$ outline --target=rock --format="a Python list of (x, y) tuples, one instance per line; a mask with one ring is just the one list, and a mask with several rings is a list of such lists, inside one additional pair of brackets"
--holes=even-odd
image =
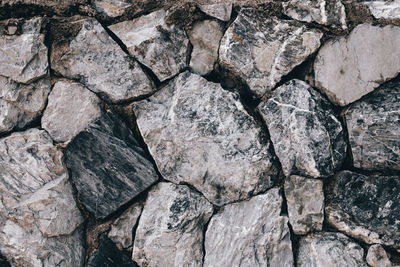
[(400, 82), (390, 82), (383, 85), (369, 96), (362, 100), (351, 105), (345, 113), (345, 117), (348, 131), (354, 166), (357, 168), (368, 169), (378, 169), (385, 170), (389, 169), (400, 170), (400, 97)]
[(332, 188), (327, 196), (328, 200), (325, 207), (325, 211), (328, 222), (342, 232), (357, 239), (359, 239), (369, 244), (375, 243), (384, 245), (400, 251), (400, 233), (398, 230), (400, 226), (399, 216), (400, 210), (399, 202), (400, 204), (400, 180), (398, 176), (367, 176), (348, 171), (343, 171), (334, 177)]
[(306, 83), (302, 81), (294, 79), (286, 83), (271, 93), (270, 98), (264, 98), (258, 107), (259, 111), (266, 122), (276, 154), (280, 160), (285, 177), (293, 174), (318, 178), (330, 176), (340, 167), (345, 157), (346, 147), (342, 125), (335, 116), (333, 109), (329, 102), (324, 99)]
[(364, 3), (369, 9), (373, 16), (378, 19), (380, 18), (389, 19), (400, 19), (400, 1), (398, 0), (393, 0), (391, 1), (365, 1)]
[(287, 217), (280, 215), (282, 203), (282, 199), (277, 189), (275, 188), (268, 191), (264, 194), (258, 195), (244, 201), (227, 205), (218, 213), (213, 216), (208, 226), (205, 237), (205, 247), (206, 253), (204, 263), (204, 267), (213, 266), (293, 266), (293, 256)]
[(400, 27), (390, 26), (380, 27), (367, 24), (363, 24), (358, 26), (352, 31), (348, 37), (343, 37), (328, 42), (320, 49), (314, 64), (315, 78), (315, 84), (319, 88), (326, 94), (331, 101), (341, 106), (344, 106), (353, 102), (372, 91), (381, 84), (390, 79), (397, 76), (400, 72), (400, 57), (392, 56), (400, 53)]
[(324, 199), (323, 184), (321, 180), (309, 179), (299, 176), (291, 176), (286, 179), (284, 186), (288, 209), (290, 223), (292, 226), (293, 232), (298, 235), (304, 235), (311, 231), (321, 231), (322, 229), (324, 217)]
[(164, 88), (149, 98), (134, 105), (133, 110), (137, 120), (138, 127), (160, 171), (164, 178), (175, 183), (186, 183), (190, 184), (203, 193), (208, 200), (217, 205), (221, 205), (257, 194), (273, 186), (277, 179), (277, 169), (275, 158), (270, 149), (270, 144), (262, 129), (253, 118), (249, 115), (241, 104), (236, 94), (223, 90), (219, 84), (212, 83), (197, 75), (185, 72), (169, 82)]
[(176, 185), (169, 183), (158, 183), (149, 193), (139, 223), (136, 233), (133, 252), (133, 259), (140, 266), (202, 266), (203, 262), (203, 235), (204, 225), (207, 223), (213, 212), (213, 207), (203, 196), (184, 185)]
[(93, 4), (97, 12), (102, 15), (113, 18), (119, 17), (123, 15), (126, 11), (134, 5), (135, 4), (131, 1), (127, 0), (93, 0)]
[(252, 8), (242, 8), (238, 16), (225, 33), (221, 41), (219, 52), (219, 61), (222, 66), (233, 72), (247, 82), (250, 89), (257, 97), (261, 97), (278, 83), (284, 75), (288, 74), (293, 68), (302, 63), (305, 59), (319, 48), (322, 35), (319, 31), (312, 29), (308, 29), (303, 25), (296, 21), (280, 20), (265, 13)]
[(210, 73), (213, 69), (214, 65), (218, 58), (218, 50), (220, 41), (223, 34), (223, 29), (221, 24), (216, 21), (209, 20), (205, 20), (196, 23), (193, 27), (189, 33), (189, 38), (193, 48), (191, 55), (190, 67), (191, 67), (193, 71), (201, 75), (206, 75)]
[(185, 31), (181, 26), (175, 25), (167, 25), (165, 21), (167, 13), (163, 10), (159, 10), (144, 16), (128, 21), (121, 22), (110, 26), (110, 30), (116, 34), (122, 41), (126, 45), (130, 55), (134, 56), (138, 61), (148, 67), (157, 77), (161, 82), (176, 75), (186, 67), (186, 61), (189, 43)]
[(155, 90), (153, 84), (142, 70), (137, 62), (127, 56), (118, 45), (107, 33), (103, 27), (94, 19), (80, 19), (72, 22), (61, 23), (53, 25), (54, 29), (52, 30), (55, 41), (53, 45), (51, 57), (51, 65), (54, 70), (67, 78), (79, 81), (92, 91), (98, 93), (107, 100), (114, 102), (128, 101), (149, 94)]
[(366, 267), (368, 266), (363, 257), (364, 255), (364, 251), (362, 247), (343, 234), (330, 232), (326, 232), (320, 233), (311, 234), (305, 237), (301, 238), (297, 260), (297, 266), (301, 267), (316, 266), (330, 266), (334, 267), (349, 266)]
[(203, 4), (199, 6), (200, 10), (204, 12), (206, 14), (222, 21), (229, 21), (231, 17), (232, 9), (232, 0), (227, 0), (229, 1), (224, 1), (224, 3), (212, 4)]
[(100, 99), (93, 93), (79, 83), (73, 82), (66, 80), (59, 80), (54, 86), (49, 96), (48, 104), (42, 118), (42, 126), (50, 135), (54, 141), (61, 142), (66, 142), (74, 137), (92, 122), (99, 118), (102, 114)]
[(29, 11), (32, 12), (31, 10), (36, 10), (40, 12), (47, 12), (50, 14), (55, 13), (59, 15), (67, 15), (74, 9), (88, 2), (87, 0), (66, 0), (60, 1), (38, 0), (2, 0), (0, 3), (0, 7), (3, 8), (17, 9), (20, 8), (21, 10), (26, 9), (28, 14), (30, 14)]
[(369, 247), (366, 259), (369, 266), (374, 267), (391, 267), (393, 266), (389, 259), (389, 258), (386, 252), (382, 246), (378, 244), (376, 244)]
[(118, 118), (109, 112), (90, 124), (73, 139), (65, 149), (66, 163), (78, 192), (82, 203), (97, 218), (104, 218), (132, 199), (159, 179), (150, 160), (144, 151), (137, 142), (129, 128)]

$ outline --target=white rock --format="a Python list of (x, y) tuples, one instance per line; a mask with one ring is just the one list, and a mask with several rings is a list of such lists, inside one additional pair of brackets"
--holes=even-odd
[(208, 15), (218, 19), (222, 21), (229, 21), (231, 16), (232, 10), (232, 0), (227, 0), (229, 1), (224, 1), (224, 3), (206, 4), (201, 5), (199, 6), (200, 10), (207, 14)]
[(386, 252), (382, 246), (378, 244), (376, 244), (369, 247), (366, 259), (368, 264), (372, 267), (391, 267), (393, 266)]
[(378, 19), (380, 18), (389, 19), (400, 19), (400, 0), (392, 0), (390, 1), (368, 1), (364, 2), (364, 3), (369, 9), (373, 16)]

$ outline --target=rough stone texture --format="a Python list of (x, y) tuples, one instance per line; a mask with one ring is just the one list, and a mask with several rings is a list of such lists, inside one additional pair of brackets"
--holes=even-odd
[(68, 78), (78, 80), (92, 91), (99, 93), (107, 100), (114, 102), (128, 101), (141, 96), (149, 94), (155, 90), (153, 84), (142, 70), (137, 62), (129, 58), (107, 33), (103, 27), (94, 19), (82, 19), (69, 23), (65, 23), (64, 28), (75, 28), (75, 35), (71, 37), (69, 43), (62, 39), (64, 35), (67, 36), (73, 33), (68, 33), (62, 34), (60, 40), (56, 40), (53, 44), (51, 60), (51, 66), (55, 71)]
[(272, 93), (269, 98), (264, 98), (258, 107), (258, 109), (266, 122), (269, 130), (276, 154), (280, 160), (284, 174), (287, 176), (294, 174), (305, 176), (310, 176), (315, 178), (333, 175), (335, 171), (340, 167), (345, 157), (346, 145), (343, 134), (343, 129), (341, 124), (335, 116), (330, 103), (324, 99), (306, 83), (296, 79), (288, 82), (281, 86)]
[(392, 55), (400, 55), (400, 27), (393, 26), (389, 25), (382, 28), (368, 24), (363, 24), (358, 26), (352, 31), (348, 37), (343, 37), (327, 42), (320, 50), (314, 63), (315, 79), (316, 86), (322, 90), (328, 97), (332, 101), (341, 106), (344, 106), (357, 100), (375, 89), (381, 84), (400, 73), (400, 57)]
[(229, 1), (224, 1), (224, 3), (211, 4), (201, 5), (199, 6), (200, 10), (207, 14), (208, 15), (218, 19), (222, 21), (229, 21), (231, 16), (232, 10), (232, 0), (227, 0)]
[(380, 18), (389, 19), (400, 19), (400, 0), (394, 0), (392, 1), (367, 1), (363, 3), (369, 8), (369, 9), (373, 16), (378, 19)]
[(206, 252), (204, 264), (205, 267), (213, 266), (217, 267), (230, 266), (293, 266), (293, 256), (287, 217), (280, 215), (282, 203), (282, 199), (279, 194), (278, 189), (274, 188), (264, 194), (256, 196), (244, 201), (227, 205), (218, 213), (213, 216), (208, 226), (205, 238), (205, 248)]
[(79, 193), (80, 199), (83, 205), (98, 218), (102, 218), (107, 216), (136, 196), (156, 181), (158, 177), (151, 162), (146, 154), (135, 139), (127, 126), (115, 116), (111, 113), (106, 113), (97, 120), (91, 123), (72, 140), (65, 149), (66, 161), (67, 166), (71, 173), (71, 177)]
[(346, 122), (348, 130), (351, 150), (355, 167), (365, 169), (379, 169), (384, 170), (391, 169), (400, 170), (400, 82), (389, 82), (382, 86), (366, 98), (353, 104), (345, 113)]
[(311, 234), (305, 237), (301, 238), (299, 248), (297, 262), (297, 266), (302, 267), (314, 267), (321, 266), (340, 267), (344, 266), (355, 267), (366, 267), (368, 266), (364, 259), (364, 251), (362, 247), (343, 234), (337, 233), (326, 232), (324, 233), (319, 233)]
[(355, 238), (360, 239), (369, 244), (382, 244), (393, 248), (400, 251), (400, 234), (399, 230), (400, 224), (399, 218), (400, 210), (400, 179), (396, 176), (367, 176), (348, 171), (341, 171), (334, 179), (331, 191), (327, 196), (328, 200), (325, 207), (328, 222), (341, 231)]
[(29, 10), (30, 9), (45, 11), (52, 13), (60, 14), (67, 14), (69, 11), (78, 6), (84, 4), (88, 2), (87, 0), (63, 0), (61, 1), (51, 0), (3, 0), (0, 3), (0, 8), (23, 9)]
[(370, 267), (391, 267), (393, 266), (386, 252), (382, 246), (378, 244), (376, 244), (369, 247), (367, 255), (366, 260)]
[(242, 106), (236, 94), (223, 90), (219, 84), (212, 83), (197, 75), (185, 72), (173, 80), (165, 87), (148, 99), (140, 102), (133, 107), (139, 129), (160, 171), (164, 178), (175, 183), (186, 183), (190, 184), (203, 193), (206, 198), (216, 205), (221, 205), (238, 200), (263, 191), (273, 186), (276, 180), (277, 170), (274, 157), (271, 153), (270, 144), (261, 128)]
[(183, 27), (176, 25), (167, 25), (165, 21), (167, 13), (163, 10), (159, 10), (144, 16), (128, 21), (121, 22), (110, 26), (110, 30), (114, 32), (122, 41), (127, 47), (130, 54), (143, 64), (153, 71), (160, 81), (163, 81), (174, 76), (186, 67), (186, 61), (189, 42)]
[(286, 75), (295, 67), (301, 63), (311, 54), (319, 48), (322, 35), (319, 31), (312, 29), (308, 29), (303, 25), (294, 21), (284, 20), (280, 20), (265, 13), (252, 8), (242, 8), (238, 16), (225, 33), (221, 41), (219, 52), (219, 62), (226, 68), (234, 72), (246, 81), (249, 86), (251, 91), (259, 98), (269, 91), (281, 80), (282, 76)]
[(207, 223), (213, 212), (213, 207), (203, 196), (184, 185), (175, 185), (171, 183), (158, 183), (149, 193), (139, 223), (136, 233), (133, 252), (133, 259), (141, 266), (202, 266), (203, 260), (203, 235), (204, 225)]
[(20, 133), (15, 133), (8, 137), (0, 139), (0, 203), (0, 251), (16, 266), (79, 266), (83, 264), (84, 253), (82, 233), (78, 228), (83, 220), (72, 193), (72, 188), (68, 180), (68, 174), (62, 162), (62, 154), (52, 143), (50, 136), (44, 131), (36, 129), (31, 129)]
[(290, 223), (295, 234), (302, 235), (306, 234), (311, 231), (322, 230), (324, 215), (324, 199), (323, 184), (321, 180), (309, 179), (299, 176), (291, 176), (286, 179), (284, 186), (285, 194), (287, 202)]
[(121, 16), (131, 7), (135, 4), (131, 2), (133, 1), (125, 0), (93, 0), (93, 4), (97, 12), (103, 15), (113, 18)]

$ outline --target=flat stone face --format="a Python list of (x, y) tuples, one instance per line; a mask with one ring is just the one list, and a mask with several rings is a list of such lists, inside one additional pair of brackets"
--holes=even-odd
[(235, 73), (245, 80), (256, 97), (261, 97), (278, 83), (284, 75), (288, 74), (295, 67), (303, 62), (309, 55), (313, 53), (319, 48), (322, 35), (319, 31), (312, 29), (308, 29), (303, 25), (295, 21), (281, 20), (270, 16), (265, 13), (252, 8), (242, 8), (238, 16), (225, 33), (221, 41), (219, 52), (219, 60), (222, 66)]
[(213, 216), (208, 226), (205, 237), (205, 248), (206, 252), (204, 264), (205, 267), (214, 266), (222, 267), (227, 266), (293, 266), (293, 256), (287, 217), (280, 215), (282, 203), (282, 199), (279, 194), (278, 189), (274, 188), (262, 194), (241, 202), (225, 205), (221, 211)]
[(348, 171), (343, 171), (334, 177), (332, 188), (328, 194), (328, 199), (325, 210), (328, 222), (342, 232), (355, 238), (360, 239), (368, 244), (379, 243), (400, 251), (400, 233), (398, 230), (400, 226), (399, 216), (400, 212), (400, 181), (399, 177), (395, 176), (367, 176)]
[(389, 19), (400, 19), (400, 1), (398, 0), (394, 0), (392, 1), (365, 1), (364, 3), (369, 9), (373, 16), (378, 19), (380, 18)]
[(139, 194), (156, 181), (158, 177), (151, 162), (149, 160), (146, 154), (136, 141), (128, 127), (115, 116), (111, 113), (106, 113), (97, 120), (91, 123), (72, 140), (65, 149), (66, 161), (66, 165), (70, 171), (71, 177), (79, 193), (80, 200), (85, 207), (98, 218), (103, 218), (115, 211), (124, 204)]
[(126, 45), (130, 55), (134, 56), (137, 60), (148, 67), (157, 76), (160, 81), (163, 81), (174, 76), (186, 67), (186, 61), (189, 42), (185, 32), (181, 26), (173, 25), (167, 25), (165, 21), (167, 13), (163, 10), (159, 10), (144, 16), (128, 21), (121, 22), (110, 26), (110, 30), (116, 34), (122, 41)]
[(400, 27), (392, 26), (379, 27), (368, 24), (363, 24), (358, 26), (352, 31), (348, 37), (342, 37), (328, 42), (320, 49), (314, 64), (315, 78), (315, 84), (319, 88), (327, 95), (329, 99), (340, 106), (344, 106), (353, 102), (372, 91), (381, 84), (390, 79), (397, 76), (400, 72), (400, 57), (394, 56), (400, 53)]
[(223, 90), (219, 84), (212, 83), (197, 75), (185, 72), (173, 80), (165, 87), (148, 99), (140, 102), (133, 107), (139, 129), (160, 171), (164, 178), (175, 183), (186, 183), (190, 184), (203, 193), (206, 198), (216, 205), (220, 205), (248, 197), (272, 187), (277, 179), (277, 169), (275, 159), (270, 150), (270, 144), (261, 128), (242, 106), (236, 94)]
[(138, 226), (135, 237), (133, 253), (133, 259), (140, 266), (193, 266), (197, 266), (201, 267), (203, 263), (203, 235), (204, 225), (207, 223), (213, 212), (213, 207), (203, 196), (184, 185), (177, 185), (162, 182), (156, 185), (149, 193)]
[(389, 259), (389, 258), (386, 252), (382, 246), (378, 244), (376, 244), (369, 247), (366, 259), (367, 263), (372, 267), (391, 267), (393, 266)]
[(281, 86), (272, 93), (269, 98), (264, 98), (257, 108), (266, 122), (273, 143), (275, 152), (281, 162), (283, 171), (286, 177), (292, 174), (306, 176), (310, 176), (316, 178), (330, 176), (340, 167), (345, 157), (346, 145), (343, 134), (343, 129), (341, 124), (335, 116), (332, 107), (329, 102), (324, 99), (306, 83), (296, 79), (288, 82)]
[(357, 168), (368, 169), (370, 170), (375, 169), (385, 170), (389, 169), (400, 170), (400, 82), (390, 82), (383, 85), (369, 96), (362, 100), (353, 104), (345, 113), (346, 123), (348, 130), (350, 143), (354, 166)]
[(229, 21), (231, 16), (232, 10), (233, 0), (229, 0), (227, 1), (222, 1), (225, 3), (211, 4), (204, 4), (199, 6), (200, 10), (207, 14), (208, 15), (218, 19), (222, 21)]

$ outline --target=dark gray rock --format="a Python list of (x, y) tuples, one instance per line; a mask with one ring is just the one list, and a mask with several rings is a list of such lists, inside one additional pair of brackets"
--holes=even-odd
[(12, 10), (20, 9), (20, 12), (26, 10), (30, 15), (31, 10), (37, 10), (43, 12), (55, 13), (59, 15), (68, 14), (72, 10), (88, 2), (88, 0), (64, 0), (60, 1), (38, 0), (2, 0), (0, 3), (0, 9), (8, 8)]

